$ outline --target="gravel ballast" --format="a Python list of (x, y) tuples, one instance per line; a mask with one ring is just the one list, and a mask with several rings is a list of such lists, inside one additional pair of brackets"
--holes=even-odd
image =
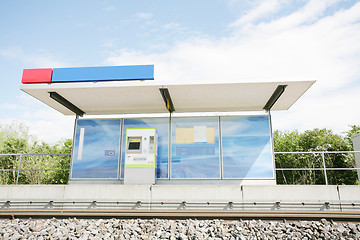
[(15, 219), (11, 220), (5, 219), (0, 219), (0, 239), (107, 239), (142, 239), (146, 240), (155, 239), (189, 239), (193, 240), (198, 239), (306, 239), (360, 239), (360, 223), (356, 223), (352, 222), (346, 223), (330, 221), (323, 219), (319, 221), (272, 221), (250, 220), (223, 220), (219, 219), (205, 220), (188, 219), (184, 220), (152, 219), (78, 219), (74, 218), (64, 219)]

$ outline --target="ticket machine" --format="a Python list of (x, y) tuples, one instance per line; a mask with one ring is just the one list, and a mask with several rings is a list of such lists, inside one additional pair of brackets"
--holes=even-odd
[(127, 128), (126, 131), (126, 139), (124, 179), (124, 184), (155, 184), (156, 171), (155, 173), (157, 150), (157, 143), (156, 128)]

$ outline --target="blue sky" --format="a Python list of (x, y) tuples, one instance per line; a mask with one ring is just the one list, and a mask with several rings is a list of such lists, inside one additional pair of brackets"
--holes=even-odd
[(28, 68), (155, 64), (155, 78), (159, 81), (201, 81), (205, 82), (220, 81), (240, 82), (259, 81), (318, 80), (314, 86), (288, 111), (273, 113), (274, 128), (283, 130), (321, 128), (326, 127), (338, 132), (346, 131), (349, 124), (360, 124), (360, 5), (359, 1), (319, 0), (308, 1), (302, 0), (251, 0), (144, 1), (44, 1), (7, 1), (0, 1), (0, 124), (7, 124), (13, 121), (22, 121), (30, 128), (30, 132), (45, 140), (53, 142), (60, 138), (72, 138), (74, 117), (66, 117), (40, 102), (21, 92), (19, 88), (23, 69)]

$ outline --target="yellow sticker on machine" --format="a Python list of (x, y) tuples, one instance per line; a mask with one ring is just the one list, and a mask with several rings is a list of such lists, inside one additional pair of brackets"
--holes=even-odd
[(129, 141), (132, 142), (141, 142), (141, 138), (130, 138)]

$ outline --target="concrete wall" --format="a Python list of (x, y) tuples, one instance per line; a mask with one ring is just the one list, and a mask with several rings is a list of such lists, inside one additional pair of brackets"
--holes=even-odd
[(352, 186), (316, 185), (309, 186), (303, 185), (283, 185), (271, 186), (267, 185), (259, 186), (221, 185), (117, 185), (113, 185), (106, 184), (102, 185), (4, 185), (0, 186), (0, 202), (9, 201), (150, 201), (176, 201), (199, 202), (280, 202), (360, 202), (360, 186), (356, 185)]

